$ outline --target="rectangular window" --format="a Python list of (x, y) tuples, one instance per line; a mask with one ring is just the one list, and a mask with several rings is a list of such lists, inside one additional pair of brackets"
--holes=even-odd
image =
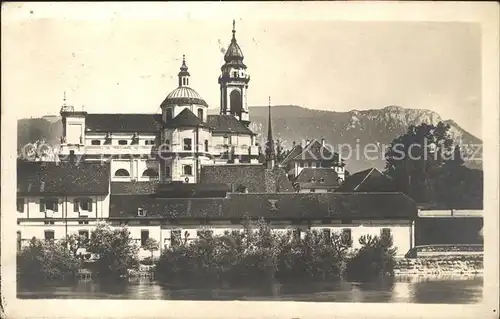
[(304, 165), (305, 168), (308, 168), (309, 167), (309, 163), (307, 162), (305, 162)]
[(89, 224), (89, 221), (85, 221), (81, 220), (77, 222), (82, 225), (85, 224)]
[(208, 140), (205, 140), (204, 143), (204, 148), (205, 152), (208, 152), (209, 150)]
[(17, 205), (17, 211), (23, 213), (24, 211), (24, 198), (17, 198), (16, 207)]
[(46, 198), (45, 203), (46, 210), (51, 210), (57, 212), (58, 210), (58, 201), (54, 199), (47, 200)]
[(45, 199), (40, 199), (40, 212), (57, 212), (58, 210), (58, 201), (57, 199), (49, 198), (43, 198)]
[(311, 193), (315, 193), (316, 190), (314, 189), (310, 189), (310, 191)]
[(352, 238), (352, 230), (348, 228), (344, 228), (343, 230), (342, 228), (341, 238), (343, 243), (345, 244), (349, 244), (351, 242)]
[(181, 231), (179, 230), (172, 230), (171, 233), (171, 239), (170, 237), (171, 242), (171, 246), (173, 246), (174, 247), (179, 245), (181, 240)]
[(304, 163), (302, 162), (300, 162), (299, 165), (300, 168), (303, 168), (304, 167)]
[(184, 147), (184, 151), (191, 151), (192, 149), (192, 139), (190, 138), (184, 138)]
[(192, 175), (192, 166), (190, 165), (184, 165), (183, 167), (183, 171), (184, 175), (190, 175), (188, 176)]
[(99, 140), (92, 140), (91, 143), (91, 145), (101, 145), (101, 141)]
[(47, 240), (54, 240), (55, 236), (54, 231), (52, 230), (45, 230), (44, 233), (44, 239)]
[(141, 233), (141, 245), (143, 248), (146, 244), (146, 242), (149, 238), (149, 231), (147, 230), (142, 230)]
[(128, 145), (127, 140), (119, 140), (118, 143), (120, 145), (127, 145), (127, 143)]
[(80, 208), (81, 210), (91, 212), (92, 210), (92, 199), (88, 198), (84, 198), (80, 199)]

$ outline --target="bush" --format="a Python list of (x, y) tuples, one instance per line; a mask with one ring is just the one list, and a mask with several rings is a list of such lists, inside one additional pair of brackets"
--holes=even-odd
[(330, 232), (319, 232), (315, 230), (313, 231), (307, 231), (303, 240), (292, 240), (287, 242), (281, 250), (280, 255), (278, 276), (280, 280), (292, 281), (295, 280), (329, 280), (339, 278), (345, 267), (345, 259), (350, 243), (342, 240), (341, 235), (336, 233), (330, 234)]
[(378, 237), (376, 236), (365, 235), (360, 238), (359, 241), (362, 247), (355, 253), (353, 257), (349, 259), (346, 265), (346, 277), (348, 280), (363, 281), (363, 282), (370, 281), (376, 278), (394, 274), (396, 248), (393, 248), (393, 240), (392, 235)]
[(26, 280), (30, 282), (48, 280), (65, 280), (74, 278), (81, 264), (80, 259), (74, 256), (64, 244), (54, 241), (43, 241), (33, 238), (30, 242), (28, 247), (23, 248), (17, 255), (17, 268), (20, 275), (20, 280), (24, 281)]
[(345, 268), (345, 256), (350, 243), (343, 241), (340, 235), (327, 236), (318, 232), (308, 232), (305, 240), (301, 241), (292, 239), (291, 233), (274, 233), (269, 226), (263, 219), (253, 222), (247, 219), (243, 224), (243, 231), (228, 232), (220, 236), (213, 236), (210, 230), (202, 229), (198, 231), (199, 238), (190, 243), (186, 240), (173, 247), (164, 250), (157, 264), (155, 277), (162, 281), (174, 282), (178, 280), (183, 282), (190, 281), (206, 283), (216, 281), (223, 281), (233, 283), (247, 283), (278, 279), (282, 281), (291, 281), (303, 279), (338, 279)]
[(133, 239), (131, 238), (129, 230), (125, 228), (111, 230), (109, 226), (100, 224), (92, 233), (89, 241), (87, 251), (96, 254), (97, 259), (94, 265), (94, 269), (100, 277), (110, 278), (127, 276), (128, 269), (137, 269), (139, 266), (138, 247)]

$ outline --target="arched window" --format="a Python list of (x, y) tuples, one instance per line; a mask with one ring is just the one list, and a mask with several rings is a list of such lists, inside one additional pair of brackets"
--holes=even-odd
[(186, 78), (186, 85), (189, 86), (189, 78)]
[(203, 109), (199, 108), (201, 109), (198, 109), (197, 114), (198, 112), (198, 116), (202, 121), (203, 119)]
[(101, 141), (99, 140), (92, 140), (91, 143), (91, 145), (101, 145)]
[(165, 166), (165, 177), (170, 178), (171, 176), (171, 170), (170, 166), (166, 165), (168, 166)]
[(119, 169), (115, 172), (115, 176), (122, 177), (126, 177), (130, 176), (129, 172), (127, 170), (123, 169)]
[(205, 140), (204, 142), (204, 146), (205, 152), (208, 152), (209, 151), (208, 140)]
[(183, 171), (184, 175), (192, 175), (192, 166), (190, 165), (184, 165), (183, 167)]
[(231, 113), (234, 115), (240, 116), (241, 115), (242, 105), (241, 93), (237, 90), (233, 90), (230, 94), (230, 105)]
[(142, 175), (144, 177), (158, 177), (158, 172), (156, 170), (149, 168), (145, 170)]

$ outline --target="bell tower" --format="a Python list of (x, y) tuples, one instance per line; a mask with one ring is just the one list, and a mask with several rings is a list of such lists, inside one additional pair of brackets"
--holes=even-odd
[(237, 42), (235, 35), (235, 22), (233, 19), (233, 26), (231, 42), (225, 54), (224, 59), (225, 63), (221, 68), (221, 74), (219, 77), (218, 81), (220, 85), (220, 114), (232, 115), (248, 126), (250, 122), (247, 101), (247, 91), (250, 78), (247, 72), (247, 68), (243, 61), (244, 57), (241, 49)]

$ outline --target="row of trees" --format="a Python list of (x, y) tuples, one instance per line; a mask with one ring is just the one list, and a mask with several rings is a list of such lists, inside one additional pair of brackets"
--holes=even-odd
[[(221, 282), (246, 284), (266, 280), (290, 281), (313, 280), (338, 280), (345, 274), (348, 279), (368, 281), (378, 276), (393, 273), (395, 250), (392, 246), (392, 238), (363, 236), (360, 240), (362, 248), (352, 253), (349, 248), (353, 245), (351, 239), (340, 234), (327, 232), (308, 231), (302, 239), (297, 234), (273, 232), (267, 223), (262, 219), (256, 222), (247, 220), (242, 231), (235, 231), (215, 236), (207, 229), (202, 229), (197, 239), (189, 240), (186, 236), (175, 245), (163, 251), (159, 259), (148, 258), (155, 264), (156, 278), (163, 282), (174, 283), (208, 283)], [(81, 268), (88, 268), (99, 277), (107, 279), (126, 277), (130, 271), (139, 268), (138, 247), (126, 228), (112, 230), (108, 226), (100, 225), (92, 232), (88, 241), (73, 234), (62, 241), (41, 241), (33, 238), (27, 247), (18, 252), (18, 271), (21, 281), (36, 282), (43, 280), (64, 280), (73, 278)], [(83, 258), (77, 251), (83, 247), (95, 257), (90, 259)], [(158, 248), (158, 243), (151, 240), (149, 250), (153, 251)]]
[(161, 281), (171, 283), (179, 282), (184, 283), (189, 282), (201, 284), (220, 282), (236, 284), (247, 284), (264, 280), (276, 280), (283, 282), (310, 280), (337, 280), (345, 275), (352, 280), (369, 281), (381, 275), (392, 274), (393, 270), (395, 250), (392, 246), (392, 237), (382, 240), (378, 237), (365, 236), (361, 238), (362, 248), (353, 253), (349, 249), (353, 242), (340, 234), (320, 231), (308, 231), (303, 239), (298, 238), (297, 234), (273, 232), (267, 223), (261, 219), (256, 223), (246, 220), (243, 231), (227, 232), (223, 235), (213, 236), (210, 231), (200, 232), (200, 237), (193, 241), (185, 240), (178, 245), (164, 250), (156, 266), (156, 277)]

